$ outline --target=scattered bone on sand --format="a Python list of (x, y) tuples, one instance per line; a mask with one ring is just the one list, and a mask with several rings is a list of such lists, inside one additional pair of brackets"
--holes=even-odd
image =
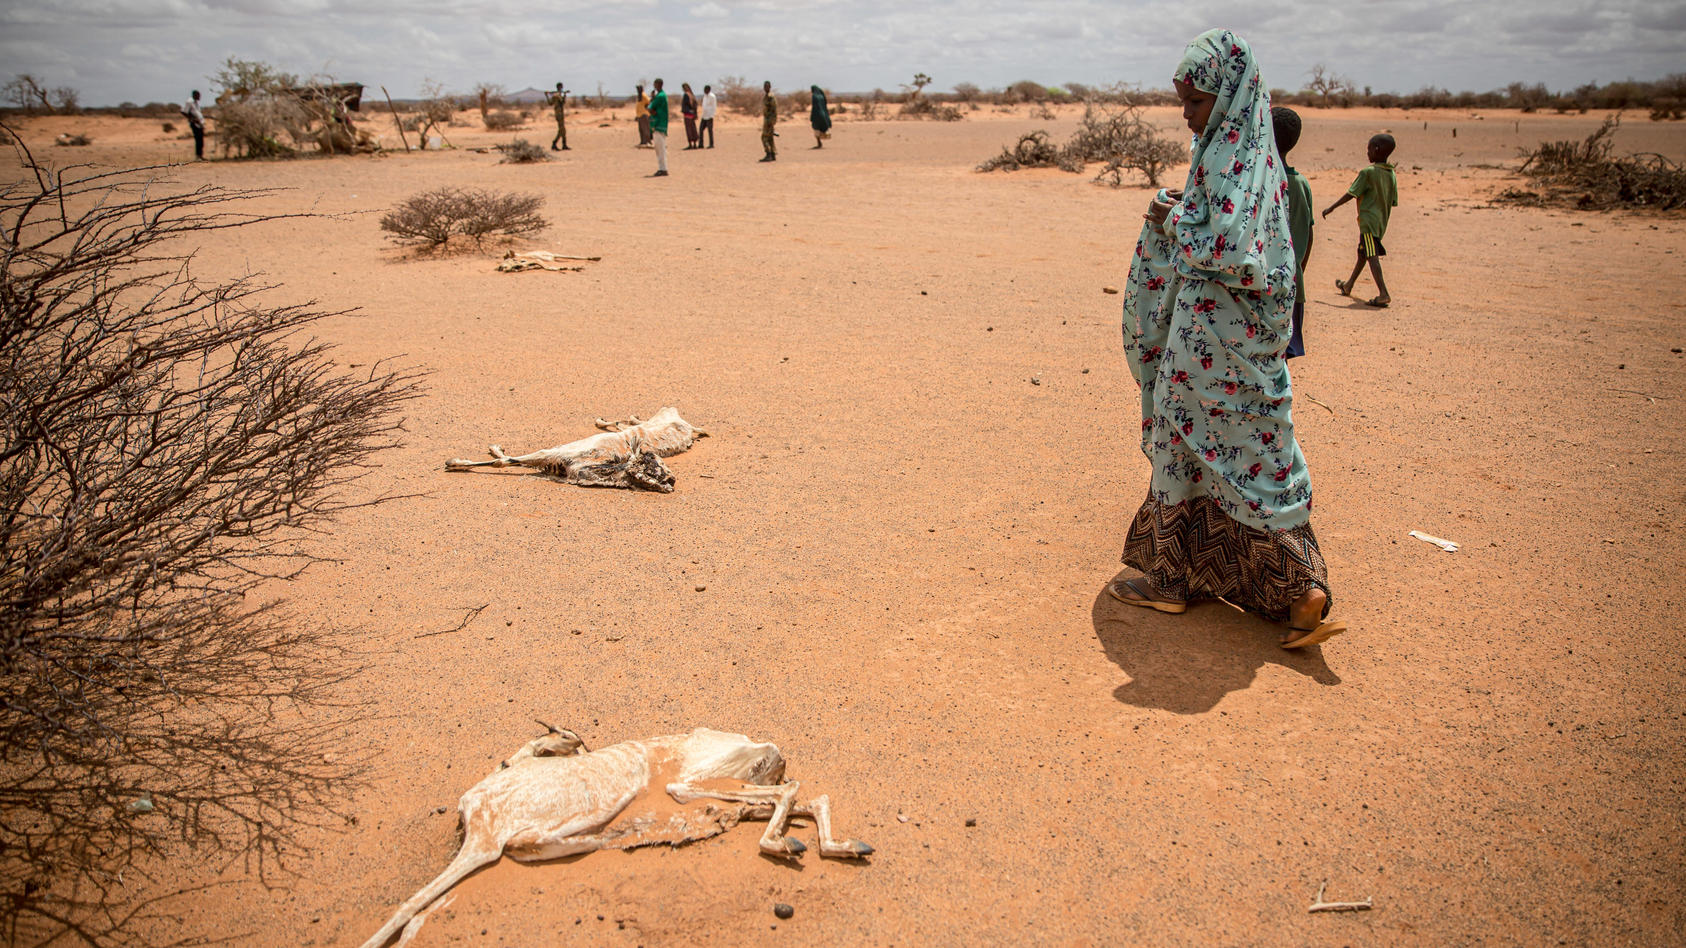
[(672, 492), (675, 477), (659, 459), (682, 453), (707, 432), (684, 421), (673, 407), (664, 407), (644, 422), (634, 416), (625, 422), (593, 421), (604, 433), (522, 456), (509, 456), (495, 443), (488, 448), (493, 460), (450, 459), (446, 464), (447, 471), (459, 471), (477, 467), (533, 467), (575, 485), (618, 487)]
[(1460, 546), (1455, 542), (1444, 539), (1415, 530), (1409, 532), (1410, 536), (1438, 546), (1446, 552), (1457, 552)]
[(584, 266), (570, 266), (557, 261), (598, 261), (602, 258), (595, 256), (575, 256), (563, 255), (545, 251), (533, 251), (518, 253), (510, 250), (497, 265), (496, 269), (501, 272), (520, 272), (530, 270), (569, 271), (582, 271)]
[[(769, 820), (759, 845), (763, 854), (798, 857), (807, 847), (785, 834), (791, 816), (810, 817), (817, 827), (820, 856), (862, 858), (874, 850), (863, 842), (832, 837), (828, 797), (821, 795), (801, 804), (796, 798), (800, 784), (783, 780), (785, 762), (776, 744), (752, 742), (747, 736), (697, 728), (688, 734), (627, 741), (589, 753), (575, 733), (545, 725), (549, 733), (529, 742), (461, 797), (458, 808), (464, 839), (458, 854), (442, 873), (405, 902), (362, 948), (379, 948), (401, 931), (400, 947), (414, 936), (430, 907), (462, 879), (506, 855), (520, 862), (538, 862), (605, 849), (626, 849), (655, 844), (675, 845), (719, 835), (745, 819)], [(700, 800), (716, 801), (697, 811), (682, 806)], [(702, 784), (706, 781), (730, 782), (731, 788)]]

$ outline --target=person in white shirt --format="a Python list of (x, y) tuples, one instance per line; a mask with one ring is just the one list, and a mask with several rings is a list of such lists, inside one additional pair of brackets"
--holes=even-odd
[(180, 114), (186, 117), (191, 129), (195, 143), (196, 160), (204, 160), (204, 143), (205, 131), (204, 118), (200, 105), (201, 96), (199, 90), (192, 90), (191, 97), (181, 109)]
[(700, 119), (700, 125), (698, 133), (698, 147), (701, 147), (702, 138), (706, 134), (708, 142), (707, 147), (714, 148), (714, 118), (717, 111), (717, 99), (711, 90), (711, 85), (705, 85), (701, 104)]

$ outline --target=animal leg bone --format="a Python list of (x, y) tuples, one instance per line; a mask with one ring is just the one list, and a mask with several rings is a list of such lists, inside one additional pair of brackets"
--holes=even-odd
[(774, 804), (774, 809), (759, 845), (762, 852), (777, 856), (800, 856), (807, 848), (797, 839), (787, 837), (785, 833), (800, 783), (792, 781), (779, 786), (745, 785), (736, 790), (715, 790), (684, 783), (668, 784), (666, 792), (679, 803), (687, 803), (706, 798), (749, 804)]
[(874, 851), (871, 846), (858, 840), (848, 839), (840, 841), (834, 838), (831, 825), (829, 799), (827, 795), (819, 795), (807, 803), (794, 805), (791, 811), (792, 815), (812, 818), (815, 822), (819, 840), (820, 855), (838, 858), (857, 858), (869, 855)]

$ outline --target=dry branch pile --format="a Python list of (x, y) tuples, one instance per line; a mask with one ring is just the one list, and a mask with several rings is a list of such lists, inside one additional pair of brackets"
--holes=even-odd
[(276, 218), (236, 209), (269, 192), (202, 187), (181, 192), (150, 176), (158, 170), (59, 172), (42, 165), (1, 125), (18, 154), (23, 174), (0, 190), (0, 489), (0, 889), (0, 929), (10, 943), (32, 943), (68, 930), (87, 942), (121, 938), (136, 906), (122, 904), (166, 841), (252, 858), (261, 875), (273, 870), (296, 823), (323, 820), (358, 760), (341, 752), (339, 730), (349, 713), (340, 684), (352, 672), (338, 631), (293, 621), (278, 610), (274, 583), (296, 575), (315, 558), (300, 542), (340, 512), (372, 502), (353, 486), (376, 452), (396, 442), (400, 403), (418, 394), (412, 376), (383, 369), (347, 375), (307, 333), (327, 313), (304, 306), (269, 306), (258, 298), (268, 288), (246, 281), (208, 285), (189, 276), (187, 252), (208, 233)]
[(1506, 189), (1498, 199), (1512, 203), (1566, 205), (1584, 209), (1643, 208), (1675, 212), (1686, 207), (1686, 169), (1658, 153), (1613, 156), (1613, 136), (1620, 124), (1619, 117), (1607, 117), (1601, 127), (1582, 141), (1545, 142), (1526, 154), (1520, 171), (1534, 178), (1543, 190), (1538, 192), (1521, 189)]

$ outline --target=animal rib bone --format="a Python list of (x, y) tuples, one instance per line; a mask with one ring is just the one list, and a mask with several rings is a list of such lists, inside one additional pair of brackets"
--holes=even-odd
[[(720, 834), (744, 819), (768, 819), (759, 847), (766, 855), (798, 857), (807, 847), (785, 834), (791, 816), (809, 817), (816, 823), (820, 856), (860, 859), (873, 851), (865, 842), (833, 838), (828, 797), (798, 802), (799, 783), (783, 781), (785, 762), (776, 744), (752, 742), (747, 736), (698, 728), (687, 734), (628, 741), (589, 753), (575, 733), (546, 725), (548, 733), (529, 742), (461, 797), (458, 807), (464, 838), (458, 854), (441, 874), (405, 902), (362, 948), (380, 948), (397, 933), (412, 938), (422, 916), (458, 882), (506, 854), (520, 862), (537, 862), (605, 849), (625, 849), (663, 843), (675, 845)], [(704, 799), (717, 801), (697, 810), (672, 811), (671, 802), (685, 804)], [(723, 790), (713, 781), (733, 784)]]
[(446, 471), (459, 471), (477, 467), (531, 467), (575, 485), (621, 487), (672, 492), (675, 477), (659, 459), (682, 453), (707, 432), (684, 421), (673, 407), (664, 407), (648, 420), (640, 422), (635, 415), (626, 422), (593, 421), (604, 432), (566, 444), (520, 456), (509, 456), (495, 443), (488, 448), (493, 460), (452, 459), (446, 462)]

